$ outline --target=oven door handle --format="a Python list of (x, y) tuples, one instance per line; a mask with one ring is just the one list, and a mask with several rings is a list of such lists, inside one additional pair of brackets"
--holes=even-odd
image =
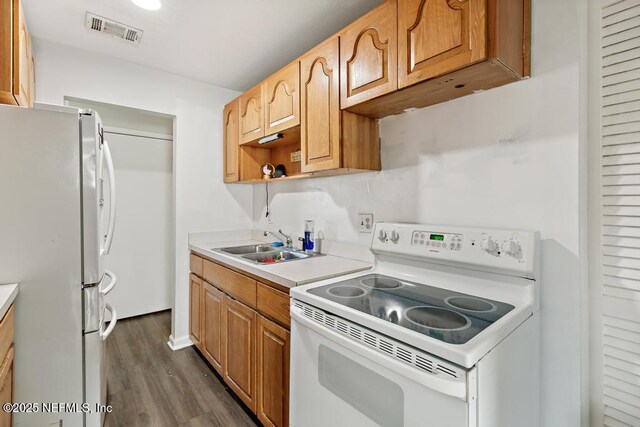
[(376, 363), (424, 386), (440, 393), (466, 401), (467, 399), (467, 389), (466, 378), (459, 379), (446, 377), (445, 374), (431, 374), (423, 372), (389, 356), (380, 353), (338, 333), (304, 316), (301, 309), (291, 306), (290, 309), (291, 318), (303, 326), (356, 353)]

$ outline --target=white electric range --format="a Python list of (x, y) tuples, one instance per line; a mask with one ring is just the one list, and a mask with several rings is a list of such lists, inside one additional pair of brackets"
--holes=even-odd
[(530, 427), (538, 426), (539, 388), (538, 256), (538, 240), (535, 232), (414, 224), (376, 223), (370, 249), (376, 256), (373, 270), (322, 281), (291, 289), (291, 358), (290, 423), (291, 427), (337, 426)]

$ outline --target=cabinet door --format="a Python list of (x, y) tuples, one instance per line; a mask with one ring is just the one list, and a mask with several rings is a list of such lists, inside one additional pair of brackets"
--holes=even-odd
[(296, 61), (269, 77), (264, 83), (265, 89), (265, 135), (270, 135), (300, 125), (300, 94), (299, 87), (300, 77), (299, 62)]
[(389, 93), (397, 89), (397, 5), (396, 0), (387, 0), (381, 5), (347, 27), (340, 35), (340, 73), (341, 95), (341, 108), (346, 108), (376, 97)]
[(240, 144), (253, 141), (265, 135), (264, 128), (263, 93), (263, 85), (261, 84), (246, 92), (240, 96)]
[(30, 60), (29, 65), (29, 106), (32, 107), (35, 101), (36, 90), (35, 85), (35, 60), (32, 53), (32, 46), (30, 40), (29, 47), (29, 56)]
[(203, 307), (202, 311), (203, 339), (204, 340), (203, 351), (204, 355), (219, 373), (222, 374), (222, 332), (223, 293), (207, 283), (203, 281)]
[(227, 384), (254, 413), (256, 409), (255, 368), (255, 349), (257, 313), (245, 305), (225, 296), (223, 300), (223, 327), (224, 331), (223, 348), (223, 376)]
[(202, 350), (201, 341), (201, 331), (202, 327), (201, 322), (201, 312), (202, 290), (202, 281), (196, 276), (190, 273), (190, 338), (195, 345)]
[(30, 71), (31, 64), (30, 51), (30, 37), (28, 31), (25, 17), (21, 2), (18, 0), (14, 0), (14, 89), (14, 95), (19, 106), (29, 106), (29, 98), (30, 100), (29, 88), (31, 80)]
[(224, 128), (223, 135), (224, 142), (223, 146), (224, 154), (224, 182), (235, 182), (239, 180), (239, 98), (230, 103), (224, 108), (223, 117), (223, 124)]
[(486, 0), (398, 0), (398, 49), (399, 61), (398, 80), (400, 88), (461, 68), (486, 58)]
[(340, 116), (339, 93), (339, 38), (336, 36), (305, 54), (301, 60), (302, 105), (301, 112), (301, 140), (302, 162), (301, 169), (303, 173), (340, 168)]
[[(14, 371), (14, 348), (12, 346), (4, 357), (4, 359), (0, 368), (0, 404), (13, 403), (13, 393)], [(10, 412), (0, 411), (0, 427), (8, 427), (12, 426), (12, 413)]]
[(290, 332), (261, 316), (258, 316), (257, 347), (257, 416), (264, 426), (285, 427), (289, 425), (288, 417), (289, 395), (289, 370)]
[(7, 104), (15, 104), (16, 102), (13, 93), (13, 14), (13, 0), (2, 0), (0, 3), (0, 103)]

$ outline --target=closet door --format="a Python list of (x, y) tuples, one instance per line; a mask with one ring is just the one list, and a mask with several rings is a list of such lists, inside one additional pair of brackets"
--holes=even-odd
[(590, 251), (596, 262), (590, 264), (591, 308), (590, 312), (591, 376), (592, 425), (619, 426), (640, 426), (640, 71), (640, 3), (636, 0), (602, 0), (590, 2), (592, 15), (589, 51), (594, 53), (590, 67), (592, 96), (589, 101), (593, 103), (589, 119), (592, 150), (596, 150), (590, 178), (591, 211), (596, 213), (590, 219), (595, 223), (590, 238)]

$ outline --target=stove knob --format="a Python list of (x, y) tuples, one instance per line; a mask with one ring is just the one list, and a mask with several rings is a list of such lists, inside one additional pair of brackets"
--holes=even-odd
[(492, 254), (496, 253), (497, 249), (498, 249), (498, 245), (495, 240), (491, 239), (493, 238), (487, 237), (489, 238), (484, 239), (481, 244), (481, 248), (486, 252)]
[(386, 240), (387, 236), (387, 235), (386, 231), (381, 229), (378, 236), (379, 240), (384, 241)]
[(513, 240), (508, 240), (503, 243), (502, 247), (502, 251), (508, 255), (515, 258), (520, 258), (521, 254), (521, 247), (519, 243)]
[(391, 232), (390, 236), (390, 240), (395, 243), (397, 243), (400, 237), (398, 232), (394, 230), (394, 231)]

